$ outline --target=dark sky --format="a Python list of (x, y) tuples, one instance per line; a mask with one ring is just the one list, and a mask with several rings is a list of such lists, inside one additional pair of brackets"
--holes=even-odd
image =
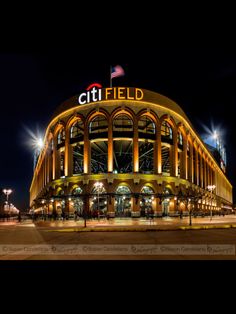
[(96, 47), (91, 49), (67, 47), (67, 49), (55, 49), (36, 51), (29, 50), (0, 52), (0, 83), (1, 121), (0, 188), (13, 188), (11, 200), (18, 208), (23, 209), (28, 207), (29, 201), (29, 188), (32, 176), (33, 162), (33, 153), (25, 143), (29, 137), (24, 126), (28, 127), (35, 133), (38, 128), (44, 131), (54, 110), (65, 100), (81, 92), (92, 82), (100, 82), (104, 87), (109, 85), (109, 73), (110, 65), (121, 64), (125, 71), (125, 77), (113, 79), (113, 85), (132, 86), (149, 89), (164, 95), (177, 102), (185, 112), (200, 135), (204, 133), (203, 124), (211, 128), (212, 124), (221, 128), (227, 152), (228, 167), (227, 172), (231, 182), (235, 187), (236, 159), (236, 140), (234, 133), (236, 110), (236, 97), (235, 93), (236, 79), (236, 51), (216, 48), (149, 48), (147, 44), (146, 48), (117, 48), (103, 49)]

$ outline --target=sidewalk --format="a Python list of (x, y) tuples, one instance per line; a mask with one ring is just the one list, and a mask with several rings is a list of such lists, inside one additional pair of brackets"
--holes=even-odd
[(189, 216), (182, 219), (178, 218), (172, 218), (168, 217), (164, 218), (156, 218), (151, 220), (143, 218), (134, 218), (136, 219), (127, 218), (123, 219), (117, 218), (107, 220), (105, 219), (99, 221), (97, 220), (89, 220), (86, 222), (87, 228), (84, 227), (84, 222), (82, 219), (78, 221), (39, 221), (33, 222), (37, 228), (51, 229), (48, 231), (73, 232), (107, 231), (114, 232), (128, 231), (135, 232), (151, 231), (178, 230), (191, 230), (221, 228), (221, 229), (228, 228), (236, 228), (236, 216), (232, 215), (233, 216), (221, 217), (213, 217), (211, 220), (210, 217), (198, 218), (192, 218), (192, 226), (189, 225)]

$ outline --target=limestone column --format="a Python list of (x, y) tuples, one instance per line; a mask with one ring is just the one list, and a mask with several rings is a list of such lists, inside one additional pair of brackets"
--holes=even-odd
[(137, 119), (135, 119), (134, 124), (134, 129), (133, 146), (133, 172), (139, 172), (139, 151), (138, 134), (138, 124)]
[(109, 195), (108, 198), (107, 202), (108, 202), (107, 208), (108, 214), (109, 217), (111, 218), (115, 217), (115, 197), (111, 195)]
[(90, 166), (91, 160), (91, 155), (90, 146), (88, 125), (89, 124), (85, 123), (84, 136), (84, 174), (89, 174), (91, 171), (91, 164)]
[(156, 156), (157, 160), (156, 158), (157, 166), (157, 173), (160, 174), (162, 173), (162, 164), (161, 147), (161, 127), (159, 123), (157, 126), (156, 143)]
[(58, 149), (57, 151), (57, 137), (55, 136), (53, 140), (54, 141), (53, 152), (53, 180), (58, 179), (60, 176), (60, 153)]
[(138, 195), (135, 195), (131, 197), (131, 216), (134, 217), (140, 217), (140, 207)]
[(203, 164), (202, 155), (201, 154), (199, 155), (200, 159), (200, 185), (203, 189)]
[(109, 118), (108, 129), (108, 172), (113, 172), (113, 129), (112, 120), (113, 119)]
[(70, 143), (70, 128), (67, 128), (65, 134), (65, 176), (72, 176), (73, 174), (73, 151), (72, 147)]
[(156, 203), (155, 216), (159, 216), (158, 217), (162, 215), (162, 206), (160, 198), (157, 197), (156, 199)]

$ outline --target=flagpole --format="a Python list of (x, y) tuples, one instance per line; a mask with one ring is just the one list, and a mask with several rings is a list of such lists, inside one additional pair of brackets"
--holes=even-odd
[(110, 66), (110, 86), (112, 89), (112, 80), (111, 76), (112, 72), (112, 66)]

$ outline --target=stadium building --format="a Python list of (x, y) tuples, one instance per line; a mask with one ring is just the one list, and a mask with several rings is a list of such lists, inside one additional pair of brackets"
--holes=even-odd
[(139, 88), (120, 87), (104, 88), (96, 83), (91, 85), (79, 95), (73, 97), (63, 103), (54, 114), (45, 132), (44, 145), (38, 157), (30, 189), (30, 206), (37, 212), (43, 211), (46, 215), (58, 214), (72, 215), (75, 211), (80, 215), (86, 214), (90, 217), (108, 216), (113, 217), (143, 217), (150, 211), (156, 216), (174, 216), (180, 213), (187, 214), (191, 211), (209, 213), (232, 209), (232, 186), (211, 151), (197, 133), (183, 110), (173, 101), (157, 93)]

